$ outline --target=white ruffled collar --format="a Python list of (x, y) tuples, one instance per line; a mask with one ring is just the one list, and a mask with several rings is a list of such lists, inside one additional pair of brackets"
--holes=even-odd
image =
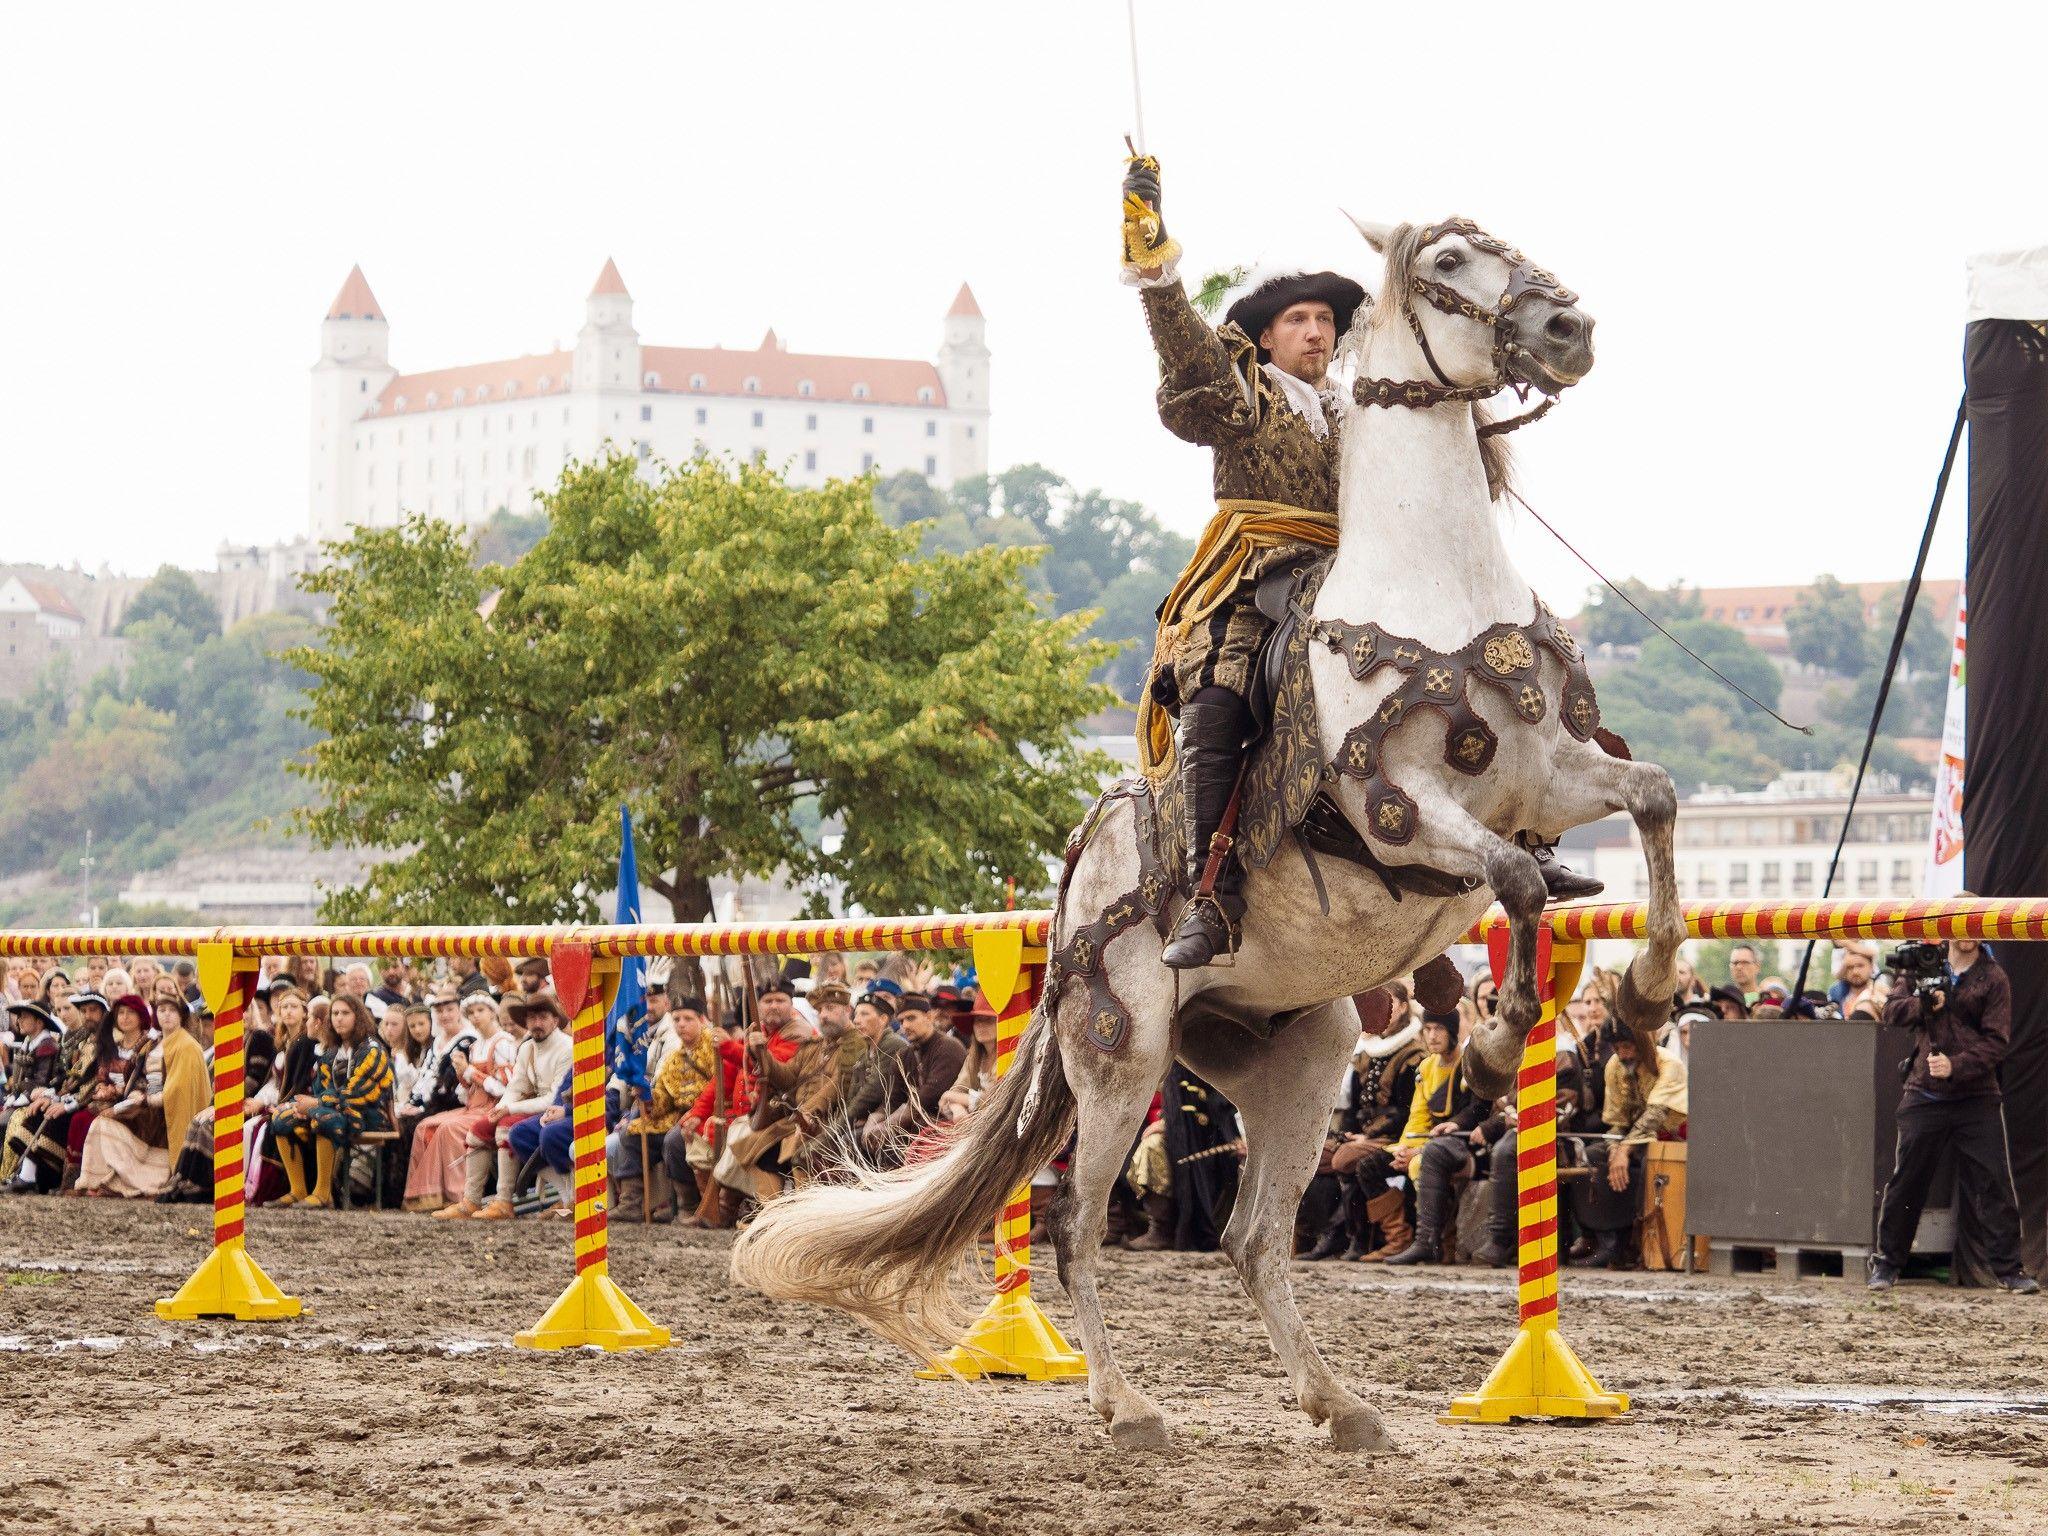
[(1328, 388), (1321, 389), (1279, 368), (1275, 363), (1268, 362), (1260, 365), (1265, 375), (1281, 392), (1293, 409), (1308, 422), (1313, 433), (1319, 438), (1328, 437), (1330, 422), (1338, 397)]

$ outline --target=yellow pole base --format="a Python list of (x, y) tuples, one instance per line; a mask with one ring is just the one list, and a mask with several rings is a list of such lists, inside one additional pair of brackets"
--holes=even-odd
[(1501, 1423), (1520, 1418), (1614, 1418), (1630, 1410), (1627, 1395), (1604, 1393), (1555, 1327), (1522, 1328), (1504, 1357), (1477, 1392), (1456, 1398), (1440, 1423)]
[(303, 1307), (299, 1298), (284, 1295), (237, 1241), (214, 1249), (173, 1297), (155, 1302), (155, 1310), (160, 1319), (183, 1321), (216, 1318), (243, 1320), (274, 1320), (300, 1316)]
[(576, 1276), (534, 1329), (514, 1336), (518, 1347), (547, 1350), (594, 1346), (609, 1351), (670, 1346), (670, 1331), (654, 1325), (606, 1273), (591, 1271)]
[(1085, 1378), (1088, 1369), (1084, 1357), (1073, 1349), (1023, 1288), (995, 1296), (961, 1343), (941, 1357), (941, 1366), (917, 1371), (921, 1380), (1011, 1378), (1039, 1381)]

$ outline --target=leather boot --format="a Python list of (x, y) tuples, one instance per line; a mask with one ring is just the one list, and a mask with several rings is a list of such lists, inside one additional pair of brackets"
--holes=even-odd
[(642, 1177), (618, 1179), (618, 1204), (616, 1210), (610, 1213), (608, 1220), (638, 1223), (644, 1220), (645, 1185)]
[(1360, 1262), (1383, 1262), (1406, 1249), (1413, 1242), (1414, 1230), (1407, 1217), (1405, 1198), (1400, 1190), (1386, 1189), (1366, 1201), (1366, 1220), (1378, 1227), (1382, 1235), (1382, 1243), (1379, 1248), (1363, 1256)]
[(1589, 1234), (1593, 1244), (1591, 1251), (1581, 1258), (1568, 1259), (1567, 1263), (1572, 1267), (1589, 1268), (1617, 1268), (1621, 1257), (1622, 1235), (1621, 1231), (1602, 1231)]
[(718, 1204), (716, 1216), (710, 1225), (722, 1229), (731, 1228), (737, 1224), (746, 1202), (746, 1197), (741, 1192), (719, 1183), (716, 1187)]
[(1340, 1256), (1343, 1261), (1359, 1262), (1367, 1256), (1372, 1226), (1367, 1210), (1368, 1203), (1360, 1192), (1354, 1188), (1346, 1190), (1345, 1203), (1345, 1225), (1347, 1237), (1346, 1249)]
[(1126, 1246), (1132, 1251), (1151, 1251), (1170, 1250), (1173, 1246), (1173, 1207), (1170, 1195), (1149, 1194), (1144, 1197), (1143, 1205), (1148, 1224), (1144, 1235), (1128, 1242)]
[(1554, 844), (1546, 844), (1526, 834), (1522, 844), (1534, 857), (1543, 876), (1549, 899), (1554, 902), (1575, 900), (1598, 895), (1605, 890), (1604, 882), (1572, 870), (1557, 859)]
[[(1214, 835), (1218, 832), (1237, 781), (1249, 711), (1245, 702), (1223, 688), (1205, 688), (1182, 706), (1177, 749), (1184, 803), (1188, 887), (1191, 892), (1200, 884)], [(1161, 957), (1167, 966), (1179, 970), (1198, 969), (1236, 950), (1236, 917), (1241, 914), (1239, 860), (1227, 857), (1211, 899), (1190, 898)]]
[(1348, 1201), (1341, 1201), (1318, 1236), (1317, 1241), (1299, 1257), (1309, 1261), (1323, 1261), (1339, 1257), (1349, 1243)]
[(1509, 1267), (1516, 1261), (1517, 1251), (1516, 1235), (1511, 1216), (1504, 1220), (1498, 1211), (1489, 1214), (1486, 1240), (1474, 1255), (1475, 1262), (1496, 1269)]

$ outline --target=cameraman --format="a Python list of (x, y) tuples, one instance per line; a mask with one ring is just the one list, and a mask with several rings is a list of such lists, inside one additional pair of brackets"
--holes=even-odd
[(2011, 1001), (2009, 977), (1977, 940), (1957, 938), (1946, 943), (1947, 965), (1905, 968), (1913, 959), (1905, 948), (1892, 961), (1901, 970), (1884, 1021), (1916, 1030), (1916, 1042), (1899, 1108), (1896, 1162), (1880, 1203), (1877, 1252), (1873, 1257), (1867, 1284), (1870, 1290), (1890, 1290), (1907, 1260), (1930, 1183), (1944, 1147), (1955, 1150), (1957, 1202), (1974, 1211), (1998, 1287), (2017, 1294), (2035, 1294), (2040, 1285), (2023, 1271), (2019, 1253), (2019, 1217), (2010, 1167), (1997, 1071), (2009, 1048)]

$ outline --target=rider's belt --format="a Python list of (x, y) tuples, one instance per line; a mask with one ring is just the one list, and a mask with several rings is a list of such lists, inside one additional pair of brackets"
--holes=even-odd
[[(1180, 641), (1217, 611), (1234, 593), (1248, 565), (1261, 551), (1284, 545), (1310, 544), (1333, 549), (1337, 543), (1337, 514), (1271, 501), (1219, 497), (1218, 510), (1205, 529), (1195, 555), (1159, 609), (1154, 671), (1169, 663)], [(1161, 777), (1170, 769), (1173, 753), (1172, 723), (1164, 708), (1151, 698), (1149, 689), (1140, 710), (1138, 741), (1141, 768), (1148, 776)]]

